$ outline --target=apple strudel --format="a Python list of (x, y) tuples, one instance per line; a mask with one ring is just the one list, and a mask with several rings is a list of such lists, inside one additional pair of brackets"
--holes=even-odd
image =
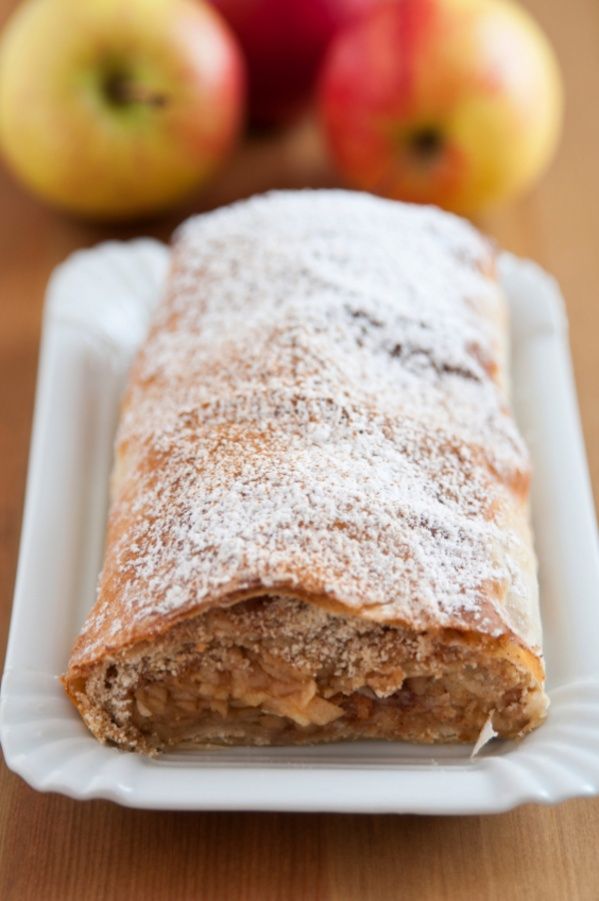
[(542, 722), (546, 708), (535, 561), (528, 521), (529, 459), (509, 408), (507, 376), (508, 325), (506, 303), (495, 276), (493, 247), (471, 225), (444, 212), (342, 191), (304, 191), (267, 194), (188, 220), (176, 234), (166, 293), (130, 374), (117, 436), (105, 559), (97, 600), (76, 642), (63, 681), (69, 695), (96, 738), (148, 753), (175, 745), (299, 743), (368, 738), (433, 742), (474, 741), (488, 718), (501, 736), (519, 736)]

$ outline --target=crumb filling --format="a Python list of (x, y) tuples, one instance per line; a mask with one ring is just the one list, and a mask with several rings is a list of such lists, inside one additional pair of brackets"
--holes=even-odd
[(504, 658), (489, 658), (456, 635), (455, 641), (333, 614), (299, 601), (286, 598), (256, 598), (223, 610), (213, 611), (175, 627), (158, 645), (147, 646), (125, 659), (115, 659), (89, 678), (85, 690), (88, 699), (101, 701), (102, 716), (111, 723), (105, 734), (119, 745), (151, 751), (177, 745), (236, 744), (277, 744), (363, 738), (423, 741), (474, 741), (489, 715), (497, 732), (507, 736), (518, 735), (537, 723), (542, 711), (543, 692), (531, 675)]

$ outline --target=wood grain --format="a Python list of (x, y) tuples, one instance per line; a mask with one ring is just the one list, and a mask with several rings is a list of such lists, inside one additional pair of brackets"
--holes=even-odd
[[(129, 811), (104, 802), (77, 803), (62, 797), (35, 793), (2, 766), (0, 777), (0, 898), (4, 901), (51, 901), (125, 899), (218, 899), (348, 901), (399, 899), (529, 899), (587, 901), (599, 898), (599, 800), (578, 800), (550, 809), (532, 805), (501, 816), (456, 818), (243, 814), (184, 814)], [(559, 156), (539, 188), (522, 202), (494, 215), (482, 224), (506, 247), (534, 258), (556, 274), (566, 294), (580, 403), (594, 485), (599, 487), (599, 369), (596, 337), (599, 326), (599, 115), (599, 6), (595, 0), (529, 0), (528, 4), (553, 39), (563, 66), (567, 95), (566, 129)], [(187, 209), (164, 221), (129, 230), (96, 228), (71, 222), (37, 205), (2, 172), (0, 176), (0, 355), (1, 537), (0, 578), (4, 603), (0, 612), (0, 647), (4, 647), (14, 581), (25, 480), (44, 285), (53, 267), (74, 249), (108, 237), (150, 233), (164, 238)], [(203, 209), (270, 187), (335, 184), (312, 127), (307, 123), (286, 134), (250, 141), (219, 179), (190, 209)], [(0, 0), (0, 18), (4, 19), (15, 2)]]

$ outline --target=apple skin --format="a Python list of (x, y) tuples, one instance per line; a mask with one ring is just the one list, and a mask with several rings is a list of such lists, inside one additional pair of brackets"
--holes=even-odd
[(507, 0), (397, 0), (372, 11), (335, 38), (324, 64), (319, 89), (320, 114), (333, 161), (350, 185), (392, 198), (436, 205), (470, 216), (520, 193), (534, 181), (549, 162), (558, 140), (562, 114), (561, 78), (552, 49), (534, 21), (522, 9)]
[(188, 0), (27, 0), (12, 17), (0, 45), (0, 145), (13, 172), (36, 194), (57, 207), (88, 218), (112, 220), (138, 218), (158, 212), (176, 203), (206, 180), (232, 148), (243, 124), (245, 74), (240, 50), (228, 27), (208, 5)]
[(332, 38), (341, 28), (381, 2), (381, 0), (210, 0), (227, 21), (237, 36), (245, 54), (248, 68), (249, 98), (249, 115), (252, 123), (259, 126), (272, 126), (286, 123), (300, 113), (310, 98), (324, 54)]

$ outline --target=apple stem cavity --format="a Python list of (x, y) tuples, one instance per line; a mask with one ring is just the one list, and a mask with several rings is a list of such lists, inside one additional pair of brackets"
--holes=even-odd
[(105, 79), (103, 88), (105, 96), (110, 103), (117, 107), (124, 107), (134, 104), (143, 105), (153, 108), (161, 108), (166, 106), (168, 101), (167, 95), (160, 91), (137, 82), (123, 72), (112, 73)]
[(429, 164), (435, 161), (439, 156), (443, 149), (443, 137), (441, 133), (437, 128), (430, 126), (417, 128), (408, 138), (408, 145), (414, 157), (424, 164)]

